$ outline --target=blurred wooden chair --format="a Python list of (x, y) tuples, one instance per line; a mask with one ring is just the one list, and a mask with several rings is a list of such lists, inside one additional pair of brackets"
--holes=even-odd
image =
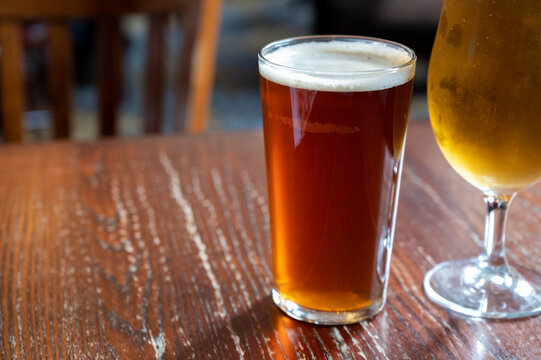
[(97, 20), (97, 75), (99, 130), (101, 136), (110, 136), (116, 134), (117, 109), (121, 98), (122, 68), (122, 38), (119, 26), (119, 18), (124, 15), (135, 13), (149, 14), (149, 30), (146, 54), (144, 93), (144, 120), (146, 132), (160, 132), (162, 123), (162, 102), (165, 79), (165, 61), (166, 47), (165, 36), (168, 14), (173, 13), (179, 15), (182, 32), (182, 45), (177, 72), (177, 117), (175, 127), (177, 131), (201, 132), (206, 128), (214, 75), (217, 41), (221, 15), (221, 0), (0, 0), (0, 91), (4, 142), (22, 141), (24, 131), (22, 122), (26, 95), (23, 69), (24, 51), (21, 33), (21, 22), (26, 21), (44, 21), (48, 26), (48, 79), (54, 138), (65, 138), (69, 136), (72, 110), (73, 58), (71, 35), (68, 22), (73, 19), (86, 18)]

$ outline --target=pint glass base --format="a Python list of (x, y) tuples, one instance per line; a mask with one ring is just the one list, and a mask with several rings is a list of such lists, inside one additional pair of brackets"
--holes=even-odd
[(512, 268), (506, 266), (500, 268), (482, 267), (477, 257), (463, 260), (445, 262), (437, 265), (426, 274), (424, 281), (424, 290), (430, 300), (447, 309), (468, 316), (480, 318), (509, 319), (527, 317), (541, 313), (541, 276), (531, 271), (521, 269), (521, 274)]
[(343, 325), (356, 323), (374, 316), (383, 308), (384, 301), (380, 300), (365, 308), (349, 311), (340, 311), (336, 312), (328, 311), (323, 311), (305, 308), (297, 304), (290, 300), (284, 298), (276, 289), (272, 289), (272, 298), (277, 307), (279, 308), (289, 316), (297, 320), (322, 325)]

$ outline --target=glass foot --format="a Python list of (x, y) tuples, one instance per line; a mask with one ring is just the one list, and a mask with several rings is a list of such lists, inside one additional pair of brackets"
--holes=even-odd
[(381, 311), (384, 304), (384, 300), (374, 302), (368, 307), (356, 310), (335, 312), (310, 309), (301, 306), (290, 300), (283, 298), (276, 289), (272, 289), (272, 298), (277, 307), (294, 319), (310, 323), (325, 325), (344, 325), (356, 323), (372, 317)]
[(490, 266), (478, 258), (445, 262), (437, 265), (426, 274), (424, 281), (424, 290), (430, 300), (445, 308), (464, 315), (481, 318), (508, 319), (526, 317), (541, 313), (541, 276), (531, 271), (521, 269), (521, 274), (506, 265), (497, 267)]

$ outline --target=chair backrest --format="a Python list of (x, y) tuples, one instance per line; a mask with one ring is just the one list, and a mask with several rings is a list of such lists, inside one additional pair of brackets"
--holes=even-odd
[(25, 82), (23, 70), (24, 51), (21, 39), (21, 21), (44, 21), (49, 27), (47, 45), (48, 55), (48, 82), (53, 122), (53, 138), (66, 138), (70, 135), (73, 57), (71, 35), (68, 24), (69, 20), (80, 18), (94, 19), (97, 23), (97, 75), (99, 127), (101, 136), (116, 134), (117, 109), (121, 98), (122, 40), (118, 19), (124, 15), (135, 13), (149, 14), (149, 30), (146, 55), (145, 75), (144, 90), (144, 119), (146, 132), (157, 132), (161, 130), (162, 118), (162, 103), (165, 79), (165, 57), (166, 47), (165, 34), (167, 14), (173, 13), (179, 16), (182, 32), (182, 46), (178, 64), (177, 103), (175, 126), (176, 131), (202, 132), (206, 129), (214, 75), (217, 43), (221, 14), (221, 0), (0, 0), (0, 73), (1, 115), (5, 141), (21, 141), (23, 137), (22, 117), (25, 110)]

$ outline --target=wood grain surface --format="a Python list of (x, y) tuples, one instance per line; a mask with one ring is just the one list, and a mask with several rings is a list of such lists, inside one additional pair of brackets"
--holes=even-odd
[[(476, 321), (451, 315), (429, 302), (422, 291), (423, 274), (437, 262), (479, 254), (484, 212), (481, 195), (451, 170), (438, 151), (427, 123), (410, 124), (391, 273), (388, 301), (383, 311), (372, 320), (349, 326), (312, 326), (285, 317), (272, 303), (268, 215), (262, 136), (260, 132), (224, 133), (204, 135), (107, 140), (91, 143), (60, 142), (37, 145), (10, 145), (0, 147), (0, 358), (5, 359), (296, 359), (541, 359), (541, 317), (510, 321)], [(512, 205), (508, 228), (510, 263), (541, 269), (541, 186), (520, 193)]]

